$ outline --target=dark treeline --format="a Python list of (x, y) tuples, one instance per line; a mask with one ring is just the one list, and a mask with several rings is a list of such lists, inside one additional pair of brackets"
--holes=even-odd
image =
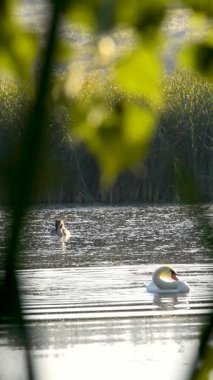
[[(131, 168), (121, 174), (114, 185), (108, 190), (101, 189), (100, 182), (99, 169), (95, 160), (82, 143), (74, 144), (71, 135), (70, 117), (65, 105), (53, 112), (46, 139), (46, 146), (39, 191), (35, 199), (35, 203), (73, 203), (77, 204), (94, 203), (160, 203), (175, 202), (179, 200), (175, 181), (177, 168), (182, 165), (196, 178), (204, 195), (205, 202), (212, 201), (212, 182), (213, 174), (212, 141), (213, 112), (212, 105), (212, 86), (202, 81), (193, 74), (180, 72), (166, 76), (162, 86), (165, 99), (165, 104), (160, 113), (157, 130), (145, 162), (141, 163), (135, 168)], [(6, 172), (15, 162), (17, 145), (23, 129), (27, 124), (27, 114), (30, 106), (29, 93), (12, 81), (4, 79), (0, 84), (0, 148), (1, 170)], [(7, 201), (7, 191), (2, 180), (0, 187), (0, 202), (4, 205)], [(115, 94), (110, 94), (112, 99)]]

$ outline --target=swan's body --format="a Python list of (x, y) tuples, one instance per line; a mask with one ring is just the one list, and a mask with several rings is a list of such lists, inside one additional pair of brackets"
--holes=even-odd
[(55, 229), (52, 230), (52, 235), (58, 236), (64, 239), (64, 240), (68, 240), (70, 237), (70, 232), (66, 227), (65, 229), (64, 221), (60, 219), (55, 221)]
[(159, 268), (152, 274), (152, 281), (147, 285), (146, 286), (148, 292), (158, 294), (168, 294), (187, 293), (191, 290), (189, 286), (186, 282), (179, 280), (175, 271), (171, 268), (167, 266), (163, 266)]

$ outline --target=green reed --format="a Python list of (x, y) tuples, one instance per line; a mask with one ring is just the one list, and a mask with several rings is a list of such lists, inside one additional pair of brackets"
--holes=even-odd
[[(114, 203), (125, 202), (171, 202), (178, 201), (179, 197), (174, 180), (179, 163), (183, 162), (198, 180), (206, 201), (212, 200), (212, 167), (211, 142), (213, 118), (212, 99), (213, 95), (212, 86), (192, 73), (183, 71), (166, 75), (162, 82), (162, 95), (164, 99), (164, 106), (160, 111), (157, 132), (145, 161), (134, 168), (130, 168), (121, 174), (110, 190), (100, 189), (99, 178), (99, 170), (96, 162), (83, 144), (75, 144), (73, 140), (69, 111), (65, 105), (57, 106), (55, 112), (49, 112), (50, 116), (48, 120), (48, 136), (45, 136), (46, 152), (42, 168), (43, 172), (39, 191), (34, 199), (35, 203), (58, 202), (88, 203), (95, 202)], [(18, 142), (23, 132), (26, 116), (32, 102), (33, 95), (17, 83), (9, 79), (0, 82), (0, 120), (1, 127), (0, 138), (2, 160), (6, 160)], [(90, 97), (94, 87), (95, 79), (105, 90), (105, 101), (109, 108), (114, 106), (117, 100), (129, 96), (122, 93), (106, 78), (101, 77), (99, 73), (88, 75), (80, 96), (84, 103)], [(5, 200), (6, 196), (1, 188), (1, 203)]]

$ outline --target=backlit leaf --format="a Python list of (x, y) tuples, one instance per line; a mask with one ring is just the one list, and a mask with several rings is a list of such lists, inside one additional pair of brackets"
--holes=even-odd
[(186, 5), (190, 7), (197, 12), (201, 12), (205, 14), (208, 17), (213, 17), (213, 2), (210, 0), (183, 0), (183, 1)]
[(74, 131), (76, 136), (86, 142), (89, 149), (97, 159), (100, 165), (102, 182), (105, 186), (111, 184), (116, 178), (120, 171), (137, 163), (146, 153), (155, 130), (155, 118), (151, 111), (134, 105), (126, 104), (121, 104), (120, 109), (110, 112), (102, 105), (100, 104), (88, 111), (83, 122), (78, 124)]
[(213, 36), (212, 34), (212, 38), (209, 38), (203, 41), (200, 41), (196, 43), (189, 45), (186, 49), (181, 52), (179, 60), (181, 65), (190, 68), (197, 70), (203, 76), (208, 80), (212, 82), (213, 82)]
[(135, 0), (130, 1), (128, 0), (118, 0), (117, 3), (117, 21), (122, 23), (131, 25), (135, 27), (139, 30), (145, 33), (152, 31), (159, 27), (159, 26), (162, 21), (165, 14), (167, 0), (145, 0), (141, 1)]
[(84, 27), (87, 26), (93, 28), (95, 24), (95, 17), (94, 13), (91, 8), (89, 4), (75, 3), (66, 13), (66, 18), (72, 23), (77, 23), (84, 26)]
[(32, 72), (32, 66), (35, 61), (36, 54), (37, 42), (35, 35), (25, 30), (18, 25), (14, 22), (7, 19), (3, 23), (2, 21), (0, 28), (0, 68), (4, 70), (9, 72), (16, 73), (20, 76), (29, 78), (29, 76)]
[(54, 61), (59, 63), (60, 64), (66, 62), (64, 61), (69, 61), (71, 57), (71, 49), (69, 45), (66, 41), (62, 40), (61, 40), (57, 42), (56, 50), (54, 56)]
[(210, 380), (213, 369), (213, 347), (209, 346), (207, 346), (204, 358), (200, 364), (195, 372), (194, 377), (193, 375), (193, 380)]
[(162, 67), (157, 52), (151, 47), (145, 46), (141, 46), (139, 48), (125, 57), (117, 66), (115, 73), (115, 78), (116, 80), (123, 90), (129, 92), (141, 95), (151, 102), (161, 102), (161, 94), (159, 88), (159, 83), (162, 73)]

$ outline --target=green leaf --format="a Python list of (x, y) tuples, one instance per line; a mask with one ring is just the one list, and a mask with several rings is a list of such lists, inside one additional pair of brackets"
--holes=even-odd
[(211, 377), (210, 373), (212, 372), (213, 368), (213, 347), (209, 346), (207, 348), (206, 346), (206, 351), (204, 359), (200, 364), (195, 373), (193, 377), (193, 380), (209, 380)]
[(85, 27), (86, 26), (92, 28), (94, 28), (95, 22), (96, 22), (95, 17), (95, 15), (91, 7), (88, 3), (86, 4), (82, 4), (82, 2), (80, 3), (74, 3), (68, 10), (65, 15), (66, 18), (72, 23), (77, 23), (77, 24)]
[(155, 117), (150, 110), (133, 105), (123, 103), (113, 111), (115, 112), (109, 112), (103, 104), (99, 104), (89, 110), (82, 122), (78, 122), (74, 130), (74, 134), (85, 142), (90, 150), (97, 159), (101, 170), (101, 176), (102, 184), (106, 186), (113, 183), (120, 171), (137, 163), (140, 159), (144, 157), (147, 151), (155, 130)]
[(117, 0), (117, 21), (120, 23), (134, 26), (135, 27), (142, 32), (146, 33), (148, 32), (150, 36), (150, 31), (155, 31), (160, 25), (164, 17), (166, 9), (167, 0), (145, 0), (141, 1), (135, 0), (130, 1), (128, 0)]
[(203, 13), (204, 14), (208, 17), (210, 18), (213, 17), (213, 2), (210, 0), (183, 0), (183, 1), (187, 6), (191, 7), (194, 11)]
[(60, 64), (66, 62), (70, 61), (72, 53), (70, 46), (67, 42), (61, 39), (57, 43), (54, 55), (54, 62), (56, 62)]
[(24, 78), (29, 78), (32, 73), (32, 66), (35, 61), (36, 54), (37, 50), (37, 40), (35, 35), (24, 29), (15, 23), (15, 21), (10, 21), (9, 19), (5, 19), (0, 26), (0, 68), (6, 71), (12, 72), (13, 74), (15, 73)]
[(197, 70), (203, 77), (211, 82), (213, 82), (213, 33), (212, 35), (207, 38), (207, 39), (190, 45), (181, 52), (180, 55), (179, 59), (180, 65)]
[(156, 103), (161, 103), (161, 99), (162, 101), (159, 85), (162, 73), (162, 68), (159, 56), (154, 47), (152, 47), (141, 45), (138, 49), (129, 54), (121, 61), (118, 64), (115, 71), (115, 79), (120, 86), (125, 91), (135, 94), (141, 95), (149, 101)]

